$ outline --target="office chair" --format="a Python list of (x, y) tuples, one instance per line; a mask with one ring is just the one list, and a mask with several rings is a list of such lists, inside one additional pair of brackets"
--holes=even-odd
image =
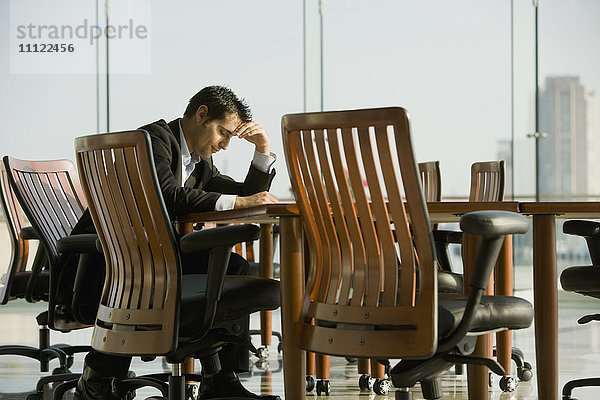
[(442, 396), (440, 374), (458, 362), (484, 365), (503, 375), (503, 368), (493, 360), (468, 355), (473, 351), (477, 335), (503, 329), (521, 329), (529, 326), (533, 318), (532, 306), (526, 300), (511, 296), (482, 296), (506, 235), (526, 232), (528, 225), (524, 217), (510, 212), (488, 211), (468, 213), (461, 218), (461, 230), (481, 238), (467, 295), (453, 293), (438, 294), (436, 261), (430, 222), (412, 149), (407, 112), (401, 107), (284, 115), (282, 119), (282, 132), (288, 170), (310, 249), (310, 268), (301, 314), (296, 333), (297, 344), (304, 349), (324, 354), (383, 359), (401, 359), (389, 372), (396, 389), (396, 400), (411, 399), (410, 388), (420, 382), (425, 399), (436, 399)]
[[(72, 308), (72, 301), (77, 295), (90, 300), (81, 302), (85, 305), (96, 302), (93, 291), (80, 290), (75, 286), (77, 269), (71, 270), (63, 267), (64, 257), (73, 257), (86, 254), (91, 255), (97, 254), (96, 243), (97, 235), (84, 235), (68, 236), (83, 213), (86, 205), (82, 195), (81, 188), (73, 163), (68, 160), (28, 161), (5, 156), (3, 162), (10, 185), (24, 212), (36, 233), (46, 257), (49, 273), (47, 324), (50, 329), (66, 333), (76, 329), (80, 329), (90, 326), (76, 320), (75, 316), (80, 311)], [(39, 399), (43, 397), (44, 386), (48, 383), (66, 381), (79, 378), (80, 374), (71, 373), (66, 369), (58, 372), (66, 372), (43, 377), (38, 380), (35, 393), (29, 395), (28, 400)], [(75, 353), (91, 351), (91, 346), (64, 346), (59, 347), (71, 359)], [(71, 364), (72, 360), (67, 359), (67, 365)], [(59, 249), (59, 241), (63, 242)]]
[[(39, 239), (33, 227), (25, 225), (24, 215), (13, 190), (9, 185), (7, 172), (4, 164), (0, 164), (1, 175), (0, 182), (0, 201), (6, 220), (11, 246), (11, 259), (5, 270), (0, 277), (0, 304), (6, 304), (10, 301), (17, 299), (26, 299), (27, 302), (48, 301), (49, 283), (49, 273), (43, 246), (38, 246), (31, 268), (27, 270), (27, 264), (29, 253), (29, 241)], [(20, 355), (35, 359), (40, 362), (40, 372), (48, 372), (50, 359), (58, 358), (59, 366), (53, 370), (53, 374), (67, 373), (74, 360), (71, 353), (62, 349), (68, 345), (60, 344), (50, 345), (50, 338), (48, 326), (48, 311), (44, 311), (35, 318), (39, 327), (38, 338), (39, 347), (18, 345), (6, 345), (0, 346), (0, 355)]]
[[(564, 290), (574, 292), (590, 297), (600, 298), (600, 223), (594, 221), (578, 220), (567, 220), (563, 225), (563, 232), (567, 234), (583, 237), (586, 241), (592, 265), (586, 266), (575, 266), (566, 268), (561, 274), (560, 278), (561, 284)], [(562, 394), (563, 400), (570, 400), (575, 398), (571, 397), (573, 389), (586, 386), (600, 386), (600, 377), (592, 378), (578, 379), (567, 382), (563, 387)], [(581, 317), (578, 321), (579, 324), (585, 324), (594, 321), (600, 321), (600, 314), (592, 314)]]
[[(252, 225), (235, 225), (192, 232), (177, 240), (160, 191), (153, 160), (149, 134), (145, 130), (84, 136), (75, 140), (77, 164), (90, 210), (105, 256), (106, 276), (92, 338), (92, 348), (104, 353), (137, 356), (147, 359), (163, 355), (173, 366), (166, 385), (163, 373), (114, 382), (120, 394), (147, 385), (158, 388), (168, 399), (184, 399), (184, 379), (202, 380), (200, 375), (182, 375), (181, 363), (188, 357), (199, 358), (205, 374), (215, 373), (221, 369), (217, 352), (223, 345), (241, 341), (238, 320), (253, 312), (278, 308), (280, 303), (279, 283), (271, 279), (248, 276), (225, 276), (230, 254), (234, 244), (259, 239), (259, 227)], [(180, 253), (195, 253), (210, 252), (208, 274), (181, 275)]]
[[(504, 201), (505, 173), (505, 161), (499, 161), (476, 162), (471, 165), (470, 192), (468, 201)], [(453, 272), (448, 249), (449, 244), (462, 244), (462, 232), (446, 230), (440, 230), (436, 224), (432, 226), (438, 264), (440, 268), (438, 274), (438, 288), (440, 292), (463, 293), (463, 279), (462, 274)], [(427, 201), (441, 201), (441, 169), (438, 161), (418, 163), (424, 195)], [(523, 352), (517, 348), (511, 348), (511, 357), (517, 368), (517, 376), (520, 381), (530, 381), (533, 375), (531, 364), (525, 361)], [(501, 378), (500, 387), (505, 391), (513, 391), (516, 385), (514, 378), (506, 376)], [(459, 375), (463, 373), (462, 365), (456, 365), (455, 372)], [(490, 374), (490, 387), (493, 382)], [(494, 349), (494, 355), (496, 355), (496, 349)]]

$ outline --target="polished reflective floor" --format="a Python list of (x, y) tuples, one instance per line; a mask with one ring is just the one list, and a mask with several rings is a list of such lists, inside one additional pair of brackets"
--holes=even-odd
[[(600, 323), (594, 322), (580, 326), (575, 322), (581, 315), (597, 312), (600, 302), (561, 292), (559, 297), (560, 301), (559, 323), (560, 335), (559, 345), (560, 369), (559, 380), (560, 388), (568, 380), (581, 377), (600, 376)], [(23, 344), (36, 345), (37, 333), (34, 316), (45, 307), (43, 303), (31, 304), (13, 300), (9, 305), (0, 306), (0, 344)], [(25, 399), (34, 389), (38, 378), (42, 375), (37, 362), (23, 357), (9, 356), (0, 356), (0, 399)], [(241, 376), (245, 386), (255, 392), (283, 394), (283, 376), (281, 368), (281, 354), (277, 353), (278, 340), (274, 337), (268, 361), (260, 363), (256, 357), (251, 357), (251, 371)], [(332, 358), (330, 399), (394, 399), (393, 387), (388, 395), (376, 395), (371, 392), (361, 392), (358, 388), (358, 376), (355, 365), (350, 364), (343, 358)], [(535, 369), (544, 367), (535, 365), (533, 328), (514, 333), (514, 345), (522, 349), (526, 359), (534, 368), (534, 378), (529, 382), (520, 382), (514, 393), (504, 393), (500, 390), (497, 378), (489, 393), (489, 399), (537, 399)], [(444, 399), (467, 399), (466, 378), (448, 373), (443, 378)], [(89, 344), (91, 329), (86, 329), (66, 334), (51, 332), (51, 343)], [(165, 368), (161, 359), (150, 362), (143, 362), (136, 358), (131, 368), (138, 374), (161, 371)], [(530, 271), (524, 270), (516, 272), (517, 294), (531, 300), (531, 292), (527, 290), (518, 290), (518, 286), (527, 288)], [(576, 389), (574, 396), (580, 399), (600, 399), (600, 389), (586, 389)], [(153, 389), (138, 390), (137, 399), (159, 394)], [(80, 371), (82, 366), (82, 355), (77, 355), (71, 371)], [(319, 396), (314, 391), (307, 394), (307, 398), (316, 400)], [(252, 327), (258, 327), (259, 321), (256, 315), (251, 320)], [(420, 389), (416, 387), (414, 399), (422, 399)], [(274, 326), (279, 326), (279, 314), (274, 312)], [(51, 388), (46, 388), (44, 398), (51, 399)], [(55, 360), (50, 365), (51, 370), (57, 365)], [(254, 337), (255, 343), (259, 344), (259, 337)], [(73, 396), (67, 393), (66, 399)]]

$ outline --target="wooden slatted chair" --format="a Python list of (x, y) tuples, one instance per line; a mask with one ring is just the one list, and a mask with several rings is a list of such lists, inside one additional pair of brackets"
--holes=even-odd
[[(85, 235), (69, 245), (68, 237), (86, 207), (78, 177), (73, 163), (67, 160), (30, 161), (4, 156), (3, 163), (10, 186), (35, 232), (45, 255), (49, 274), (49, 284), (47, 290), (48, 310), (44, 321), (51, 330), (66, 332), (91, 326), (75, 320), (71, 308), (71, 297), (74, 290), (75, 275), (76, 271), (63, 271), (60, 258), (89, 251), (97, 252), (95, 245), (96, 239), (95, 235)], [(43, 395), (44, 384), (74, 379), (80, 375), (69, 373), (68, 368), (73, 362), (72, 358), (74, 353), (91, 351), (91, 346), (75, 346), (61, 345), (52, 347), (60, 349), (61, 366), (58, 374), (43, 377), (37, 382), (36, 392), (37, 396)], [(65, 240), (65, 250), (59, 250), (59, 240)], [(42, 277), (44, 271), (38, 271)], [(66, 357), (63, 363), (62, 357)]]
[(418, 167), (422, 185), (424, 197), (427, 202), (440, 202), (442, 197), (441, 188), (441, 175), (440, 162), (438, 161), (419, 162)]
[[(488, 201), (503, 201), (505, 192), (505, 160), (494, 161), (476, 162), (471, 165), (469, 201), (473, 202)], [(438, 230), (435, 234), (436, 248), (440, 265), (444, 271), (452, 272), (452, 265), (448, 247), (451, 244), (462, 244), (462, 234), (456, 231)]]
[[(49, 278), (44, 251), (42, 246), (38, 247), (32, 266), (28, 270), (27, 265), (29, 253), (29, 241), (38, 239), (37, 235), (32, 227), (25, 223), (24, 214), (12, 189), (9, 184), (6, 170), (4, 164), (0, 164), (0, 200), (6, 221), (11, 245), (10, 261), (4, 270), (0, 272), (0, 304), (7, 304), (10, 300), (25, 299), (29, 302), (48, 301)], [(50, 346), (50, 337), (47, 322), (48, 311), (44, 311), (36, 317), (39, 328), (39, 347), (19, 345), (8, 345), (0, 346), (0, 355), (19, 355), (37, 359), (40, 363), (40, 371), (46, 373), (49, 369), (49, 360), (60, 356), (61, 365), (54, 372), (64, 372), (69, 368), (67, 355), (59, 348), (63, 345)]]
[(496, 161), (478, 162), (472, 164), (471, 169), (471, 181), (469, 201), (503, 201), (505, 193), (505, 160)]
[[(162, 197), (154, 165), (149, 135), (145, 130), (85, 136), (75, 139), (77, 163), (91, 215), (104, 251), (106, 266), (106, 276), (92, 339), (92, 347), (103, 353), (144, 357), (165, 356), (168, 362), (173, 364), (172, 374), (168, 376), (168, 389), (156, 379), (166, 377), (158, 375), (121, 381), (118, 385), (124, 393), (143, 385), (155, 386), (171, 399), (184, 399), (184, 379), (201, 380), (200, 376), (182, 375), (182, 362), (189, 357), (200, 358), (204, 373), (211, 374), (219, 371), (218, 349), (228, 343), (239, 341), (239, 320), (250, 313), (279, 307), (279, 283), (271, 279), (249, 276), (224, 276), (234, 244), (259, 239), (259, 227), (252, 225), (236, 225), (202, 230), (190, 233), (177, 240)], [(188, 274), (182, 280), (180, 251), (192, 254), (209, 251), (208, 274)]]
[[(470, 282), (470, 295), (454, 294), (438, 295), (435, 256), (430, 222), (412, 149), (407, 112), (401, 108), (373, 109), (285, 115), (282, 120), (282, 132), (288, 170), (310, 249), (310, 268), (301, 314), (296, 333), (296, 341), (301, 348), (324, 354), (383, 359), (402, 358), (391, 370), (391, 380), (398, 389), (396, 399), (412, 398), (408, 388), (420, 381), (425, 399), (441, 398), (440, 373), (459, 361), (484, 364), (498, 372), (503, 372), (502, 367), (493, 360), (464, 356), (472, 351), (476, 335), (498, 329), (518, 329), (528, 327), (533, 317), (531, 303), (515, 297), (494, 298), (483, 295), (505, 235), (527, 231), (527, 221), (517, 214), (495, 211), (469, 213), (461, 218), (461, 228), (466, 232), (481, 236), (474, 274)], [(404, 189), (405, 199), (400, 189), (399, 181)]]

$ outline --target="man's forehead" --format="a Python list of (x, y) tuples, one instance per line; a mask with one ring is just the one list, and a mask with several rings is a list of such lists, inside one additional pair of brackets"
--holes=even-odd
[(222, 127), (231, 132), (235, 130), (242, 122), (242, 121), (238, 114), (236, 113), (230, 113), (225, 115), (225, 116), (226, 117), (219, 121), (219, 123)]

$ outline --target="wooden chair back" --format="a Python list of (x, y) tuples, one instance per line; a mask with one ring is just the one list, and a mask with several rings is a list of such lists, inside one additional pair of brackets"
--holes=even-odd
[(22, 209), (12, 189), (9, 184), (6, 169), (4, 164), (0, 164), (0, 201), (5, 218), (11, 246), (11, 256), (10, 261), (4, 269), (0, 269), (0, 304), (4, 304), (13, 299), (11, 296), (11, 287), (14, 276), (19, 273), (24, 273), (26, 269), (29, 250), (28, 241), (23, 239), (20, 234), (22, 229), (26, 226)]
[[(301, 317), (297, 331), (297, 342), (301, 348), (325, 354), (365, 357), (425, 357), (434, 353), (437, 345), (437, 281), (430, 222), (412, 149), (407, 112), (401, 108), (371, 109), (285, 115), (282, 120), (282, 132), (288, 170), (310, 249), (310, 265)], [(395, 229), (397, 244), (391, 230)]]
[(113, 354), (142, 355), (146, 354), (165, 355), (177, 347), (177, 330), (179, 318), (180, 276), (180, 262), (175, 234), (167, 213), (159, 186), (153, 161), (149, 135), (144, 131), (125, 132), (102, 134), (80, 137), (75, 140), (77, 164), (92, 218), (97, 229), (104, 253), (106, 264), (106, 276), (91, 344), (96, 350)]
[(471, 169), (471, 183), (469, 201), (475, 202), (484, 201), (503, 201), (505, 188), (505, 161), (501, 160), (497, 161), (477, 162), (472, 164)]
[(8, 179), (18, 201), (32, 226), (38, 234), (39, 240), (45, 251), (50, 268), (49, 309), (49, 326), (53, 329), (67, 331), (85, 326), (63, 313), (60, 307), (56, 307), (54, 302), (60, 273), (60, 256), (57, 250), (57, 244), (58, 240), (69, 235), (87, 206), (74, 165), (70, 160), (54, 160), (36, 161), (20, 160), (6, 155), (3, 160)]
[(439, 161), (430, 161), (428, 162), (422, 162), (418, 164), (419, 171), (424, 195), (426, 202), (441, 202), (441, 173)]

